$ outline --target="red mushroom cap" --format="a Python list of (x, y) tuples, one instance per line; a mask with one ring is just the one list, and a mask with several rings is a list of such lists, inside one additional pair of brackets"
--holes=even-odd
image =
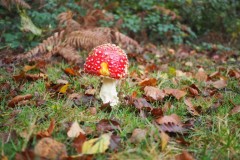
[(127, 74), (128, 62), (127, 56), (125, 52), (119, 47), (114, 44), (104, 44), (94, 48), (90, 53), (84, 65), (84, 71), (87, 73), (99, 76), (102, 76), (116, 79), (120, 79), (126, 77)]

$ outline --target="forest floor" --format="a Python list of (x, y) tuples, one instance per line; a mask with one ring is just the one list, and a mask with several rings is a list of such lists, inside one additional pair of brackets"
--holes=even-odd
[[(238, 159), (240, 155), (240, 69), (240, 55), (231, 51), (227, 51), (213, 54), (208, 51), (197, 51), (181, 47), (177, 49), (161, 48), (157, 54), (128, 54), (129, 60), (129, 76), (120, 82), (118, 88), (120, 103), (117, 107), (112, 108), (107, 104), (102, 104), (98, 94), (101, 86), (101, 78), (89, 75), (84, 73), (82, 66), (72, 66), (61, 60), (55, 59), (51, 64), (41, 61), (34, 63), (24, 63), (16, 65), (5, 59), (1, 59), (0, 64), (0, 141), (2, 159), (32, 159), (37, 156), (44, 158), (55, 159), (61, 158), (70, 159), (163, 159)], [(81, 53), (85, 58), (87, 53)]]

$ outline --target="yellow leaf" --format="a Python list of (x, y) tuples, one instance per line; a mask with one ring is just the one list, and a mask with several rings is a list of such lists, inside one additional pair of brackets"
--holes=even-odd
[(110, 144), (111, 134), (107, 133), (109, 134), (104, 134), (99, 137), (100, 138), (95, 138), (84, 142), (82, 149), (82, 153), (85, 154), (91, 154), (104, 153), (108, 148)]
[(166, 133), (162, 131), (160, 135), (161, 139), (161, 147), (163, 151), (166, 147), (170, 138)]
[(24, 72), (26, 72), (35, 68), (36, 68), (36, 65), (31, 66), (29, 65), (25, 65), (23, 69)]
[(169, 67), (168, 70), (168, 75), (172, 76), (176, 76), (176, 69), (172, 67)]
[(54, 110), (59, 110), (60, 108), (60, 106), (54, 105), (50, 107)]
[(63, 85), (60, 89), (59, 92), (64, 94), (64, 92), (65, 94), (68, 88), (69, 84), (67, 84)]

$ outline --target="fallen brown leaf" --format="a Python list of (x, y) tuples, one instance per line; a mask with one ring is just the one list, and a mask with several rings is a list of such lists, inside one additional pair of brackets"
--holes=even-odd
[(39, 156), (48, 159), (64, 159), (62, 158), (67, 157), (67, 151), (65, 145), (53, 139), (49, 138), (42, 138), (36, 145), (34, 148), (34, 153)]
[(195, 77), (199, 82), (203, 82), (207, 81), (208, 76), (204, 70), (203, 68), (199, 68), (198, 72), (196, 73)]
[(145, 100), (147, 99), (141, 98), (138, 98), (134, 99), (133, 103), (135, 107), (139, 110), (143, 109), (144, 108), (150, 108), (150, 111), (152, 109), (152, 105)]
[(24, 72), (22, 72), (18, 75), (14, 75), (13, 77), (16, 82), (24, 81), (26, 80), (31, 81), (35, 81), (39, 79), (44, 79), (45, 81), (48, 77), (47, 75), (43, 73), (33, 74), (28, 74)]
[(200, 115), (193, 105), (190, 98), (188, 98), (184, 100), (184, 103), (188, 106), (187, 109), (190, 113), (191, 114), (194, 116), (199, 116)]
[(222, 89), (226, 87), (227, 86), (227, 82), (226, 81), (221, 79), (221, 80), (216, 81), (212, 83), (213, 87), (218, 89)]
[(150, 86), (146, 86), (144, 89), (144, 93), (146, 97), (148, 100), (152, 100), (156, 101), (159, 100), (163, 100), (164, 96), (165, 98), (165, 93), (161, 90), (155, 87)]
[(33, 98), (34, 97), (30, 94), (25, 94), (27, 95), (19, 95), (15, 97), (8, 103), (8, 107), (12, 107), (13, 108), (14, 107), (20, 102), (24, 100), (29, 100)]
[(196, 85), (194, 84), (193, 84), (189, 86), (188, 89), (188, 90), (193, 97), (198, 96), (200, 91)]
[(193, 156), (189, 153), (187, 151), (183, 151), (182, 153), (176, 156), (175, 155), (175, 160), (194, 160)]
[(164, 91), (166, 94), (174, 96), (177, 100), (181, 99), (183, 97), (187, 94), (187, 92), (177, 89), (164, 89)]
[(78, 136), (79, 137), (77, 137), (73, 140), (73, 144), (72, 144), (74, 148), (75, 148), (78, 153), (81, 153), (82, 151), (82, 146), (83, 144), (87, 139), (85, 135), (85, 134), (80, 133)]
[(160, 131), (168, 132), (179, 133), (185, 133), (187, 130), (183, 125), (180, 118), (175, 114), (172, 114), (168, 116), (167, 115), (162, 117), (155, 120), (157, 123), (158, 124), (160, 125), (159, 128)]
[(64, 72), (68, 75), (74, 76), (78, 76), (79, 74), (80, 73), (73, 68), (67, 68), (63, 70), (65, 71)]
[(238, 70), (231, 69), (228, 71), (228, 75), (231, 77), (234, 77), (238, 79), (240, 78), (240, 71)]
[(100, 120), (97, 124), (97, 130), (100, 132), (106, 132), (113, 131), (119, 129), (120, 129), (120, 123), (115, 120), (101, 119), (103, 120)]
[(118, 147), (119, 148), (121, 140), (120, 136), (116, 135), (111, 135), (110, 144), (109, 149), (113, 151), (117, 151)]
[(157, 79), (153, 78), (148, 78), (146, 79), (142, 80), (144, 81), (139, 82), (139, 85), (143, 87), (148, 86), (156, 86), (157, 82)]
[(73, 104), (79, 105), (77, 106), (81, 105), (85, 105), (88, 106), (94, 103), (95, 100), (96, 102), (96, 98), (93, 96), (88, 96), (84, 94), (78, 93), (73, 93), (71, 94), (67, 97), (75, 103)]
[(74, 122), (73, 122), (70, 128), (67, 133), (68, 137), (73, 138), (77, 137), (81, 134), (79, 133), (84, 134), (85, 134), (84, 130), (81, 128), (80, 127), (77, 121), (76, 121)]
[(50, 137), (54, 130), (56, 121), (53, 119), (52, 118), (49, 126), (47, 130), (38, 132), (37, 134), (37, 138), (39, 138)]
[(155, 118), (159, 118), (163, 116), (163, 113), (162, 108), (153, 108), (151, 111), (151, 115)]
[(156, 119), (156, 122), (159, 124), (168, 124), (168, 123), (172, 124), (181, 125), (182, 124), (181, 120), (179, 116), (175, 114), (170, 114), (172, 115), (166, 115), (160, 118)]
[(146, 138), (147, 134), (147, 130), (145, 129), (143, 129), (137, 128), (133, 130), (132, 135), (130, 139), (130, 142), (134, 143), (139, 142), (140, 142)]

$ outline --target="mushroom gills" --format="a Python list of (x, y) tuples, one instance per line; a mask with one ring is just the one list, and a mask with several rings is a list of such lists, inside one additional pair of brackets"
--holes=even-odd
[(103, 83), (100, 91), (100, 97), (104, 104), (106, 103), (110, 103), (110, 106), (116, 106), (119, 102), (119, 100), (117, 94), (116, 88), (117, 82), (117, 80), (109, 78), (104, 77), (103, 79)]

